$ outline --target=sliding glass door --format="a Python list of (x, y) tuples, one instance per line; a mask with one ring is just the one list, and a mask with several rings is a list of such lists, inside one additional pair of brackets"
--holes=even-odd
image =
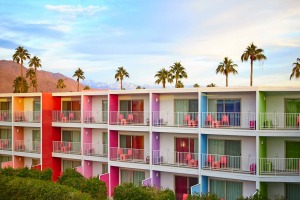
[(175, 99), (174, 101), (175, 109), (174, 107), (175, 117), (174, 115), (175, 120), (174, 120), (176, 125), (180, 125), (184, 124), (184, 121), (187, 115), (189, 115), (189, 118), (192, 120), (197, 120), (198, 114), (198, 100), (196, 99)]
[(128, 114), (132, 114), (133, 115), (133, 119), (132, 122), (135, 123), (143, 123), (144, 121), (144, 101), (142, 100), (120, 100), (120, 114), (123, 114), (124, 118), (128, 118)]
[(240, 119), (241, 103), (239, 99), (234, 99), (228, 100), (230, 99), (226, 99), (222, 100), (217, 100), (217, 108), (218, 116), (217, 114), (218, 121), (221, 121), (224, 114), (228, 116), (229, 124), (231, 126), (240, 126)]
[(210, 182), (210, 193), (216, 194), (220, 199), (222, 198), (226, 200), (233, 200), (237, 199), (242, 196), (242, 190), (243, 186), (242, 182), (227, 181), (221, 180), (217, 180), (211, 179)]
[(288, 127), (296, 127), (297, 125), (299, 126), (300, 124), (298, 124), (298, 118), (300, 119), (298, 116), (300, 116), (300, 100), (298, 99), (285, 99), (285, 105), (286, 119), (285, 126)]
[(145, 172), (139, 171), (135, 171), (125, 170), (121, 169), (121, 183), (132, 183), (136, 186), (141, 185), (143, 180), (145, 180)]

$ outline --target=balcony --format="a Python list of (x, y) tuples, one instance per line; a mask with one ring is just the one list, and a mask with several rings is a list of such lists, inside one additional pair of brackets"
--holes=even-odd
[(108, 118), (108, 112), (106, 111), (84, 111), (83, 114), (84, 123), (91, 124), (107, 124)]
[(129, 111), (131, 112), (125, 111), (113, 111), (111, 112), (110, 113), (110, 125), (114, 125), (133, 126), (149, 126), (149, 112), (137, 111)]
[(261, 158), (259, 159), (260, 163), (260, 175), (265, 175), (284, 176), (299, 176), (300, 174), (300, 158)]
[(202, 154), (202, 169), (205, 170), (213, 170), (225, 172), (237, 173), (252, 174), (256, 174), (256, 158), (254, 157), (233, 156), (226, 155), (210, 154), (209, 154)]
[(40, 116), (41, 112), (39, 111), (15, 111), (14, 114), (14, 122), (20, 122), (35, 123), (39, 123), (40, 121)]
[(81, 142), (75, 142), (59, 141), (53, 141), (53, 153), (57, 153), (70, 154), (81, 155)]
[(110, 150), (110, 160), (113, 161), (126, 162), (144, 164), (149, 164), (149, 150), (141, 149), (125, 148), (111, 147)]
[(260, 113), (259, 118), (260, 119), (259, 122), (260, 126), (259, 126), (261, 130), (296, 130), (300, 130), (299, 126), (300, 124), (300, 113)]
[(153, 150), (153, 157), (152, 164), (155, 165), (167, 166), (174, 167), (189, 168), (193, 168), (197, 169), (198, 167), (199, 162), (198, 161), (198, 153), (183, 152), (171, 151)]
[(14, 149), (16, 152), (20, 152), (33, 153), (40, 154), (41, 146), (40, 147), (40, 142), (38, 141), (29, 141), (19, 140), (15, 140), (14, 143)]
[(0, 122), (11, 122), (12, 120), (12, 115), (11, 111), (7, 110), (0, 110)]
[(100, 144), (88, 143), (84, 143), (84, 152), (83, 152), (85, 156), (90, 156), (103, 157), (107, 157), (108, 155), (108, 145)]
[(163, 126), (176, 127), (185, 127), (194, 128), (198, 127), (198, 112), (171, 112), (173, 113), (165, 112), (153, 112), (152, 121), (152, 125), (155, 126), (159, 127)]
[(0, 139), (0, 150), (11, 151), (12, 151), (12, 146), (11, 139)]
[(202, 115), (202, 128), (216, 128), (237, 129), (252, 129), (252, 130), (256, 129), (256, 113), (254, 112), (244, 112), (246, 113), (240, 112), (203, 112)]
[(69, 123), (81, 123), (81, 112), (79, 111), (53, 111), (52, 116), (52, 122)]

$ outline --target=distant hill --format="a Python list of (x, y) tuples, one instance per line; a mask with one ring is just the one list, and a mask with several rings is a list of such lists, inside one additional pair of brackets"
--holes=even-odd
[[(64, 92), (77, 91), (77, 82), (74, 80), (59, 73), (54, 73), (38, 69), (37, 73), (38, 83), (38, 92), (58, 92), (58, 90), (56, 86), (58, 79), (63, 79), (67, 87), (63, 89)], [(0, 92), (3, 93), (9, 93), (13, 92), (13, 83), (14, 79), (18, 76), (20, 76), (20, 66), (19, 64), (12, 61), (0, 60)], [(24, 67), (23, 68), (23, 69), (24, 77), (28, 68)], [(82, 90), (85, 86), (86, 85), (80, 84), (80, 90)], [(29, 79), (27, 81), (29, 84)]]

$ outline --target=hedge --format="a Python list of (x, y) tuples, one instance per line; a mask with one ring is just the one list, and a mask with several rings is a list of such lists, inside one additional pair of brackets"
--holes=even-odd
[(34, 169), (29, 169), (28, 167), (22, 168), (14, 169), (10, 167), (2, 169), (1, 169), (0, 173), (3, 175), (10, 176), (14, 176), (26, 178), (30, 178), (47, 181), (51, 181), (52, 179), (52, 170), (50, 169), (49, 168), (42, 171)]

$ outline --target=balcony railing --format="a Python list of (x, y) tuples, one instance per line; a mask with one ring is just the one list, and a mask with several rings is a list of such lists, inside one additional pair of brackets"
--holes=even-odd
[(84, 123), (99, 124), (107, 124), (108, 120), (108, 112), (106, 111), (84, 111), (83, 114)]
[(11, 111), (7, 110), (0, 110), (0, 123), (2, 121), (7, 122), (11, 122), (12, 120), (12, 115)]
[(14, 122), (24, 122), (35, 123), (39, 123), (40, 121), (40, 116), (41, 112), (39, 111), (15, 111), (14, 114)]
[(110, 150), (110, 160), (115, 161), (130, 162), (134, 163), (149, 164), (149, 150), (141, 149), (125, 148), (111, 147)]
[(260, 175), (275, 175), (279, 176), (286, 175), (290, 175), (299, 176), (300, 174), (300, 158), (260, 158), (260, 168), (259, 166), (260, 171)]
[(155, 126), (162, 126), (181, 127), (186, 127), (193, 128), (198, 127), (198, 112), (160, 112), (156, 111), (158, 112), (153, 112), (152, 121), (152, 125)]
[(256, 174), (256, 158), (254, 157), (233, 156), (226, 155), (210, 154), (209, 154), (202, 154), (202, 159), (201, 157), (202, 165), (202, 169), (207, 170), (215, 170), (227, 172), (241, 173)]
[(0, 139), (0, 150), (12, 151), (12, 146), (11, 139)]
[(79, 111), (53, 111), (52, 120), (52, 122), (56, 122), (69, 123), (81, 123), (81, 112)]
[(299, 126), (300, 124), (300, 113), (260, 113), (259, 118), (260, 129), (283, 130), (281, 129), (290, 130), (300, 130)]
[(107, 157), (108, 153), (108, 145), (106, 144), (99, 144), (89, 143), (85, 143), (84, 146), (84, 155), (89, 156), (103, 157)]
[(40, 154), (41, 147), (40, 142), (41, 141), (29, 141), (19, 140), (15, 140), (14, 143), (14, 150), (18, 152), (20, 152), (35, 153)]
[(240, 112), (203, 112), (202, 115), (202, 127), (205, 128), (231, 128), (252, 129), (256, 129), (256, 113), (254, 112), (244, 112), (246, 113)]
[(59, 141), (53, 141), (53, 153), (59, 153), (68, 154), (72, 154), (81, 155), (81, 142), (75, 142)]
[(139, 111), (114, 111), (110, 112), (110, 125), (119, 125), (136, 126), (149, 126), (149, 112)]
[(198, 158), (198, 153), (185, 152), (169, 151), (157, 150), (153, 150), (152, 164), (154, 165), (158, 165), (174, 167), (194, 168), (198, 168), (199, 163)]

